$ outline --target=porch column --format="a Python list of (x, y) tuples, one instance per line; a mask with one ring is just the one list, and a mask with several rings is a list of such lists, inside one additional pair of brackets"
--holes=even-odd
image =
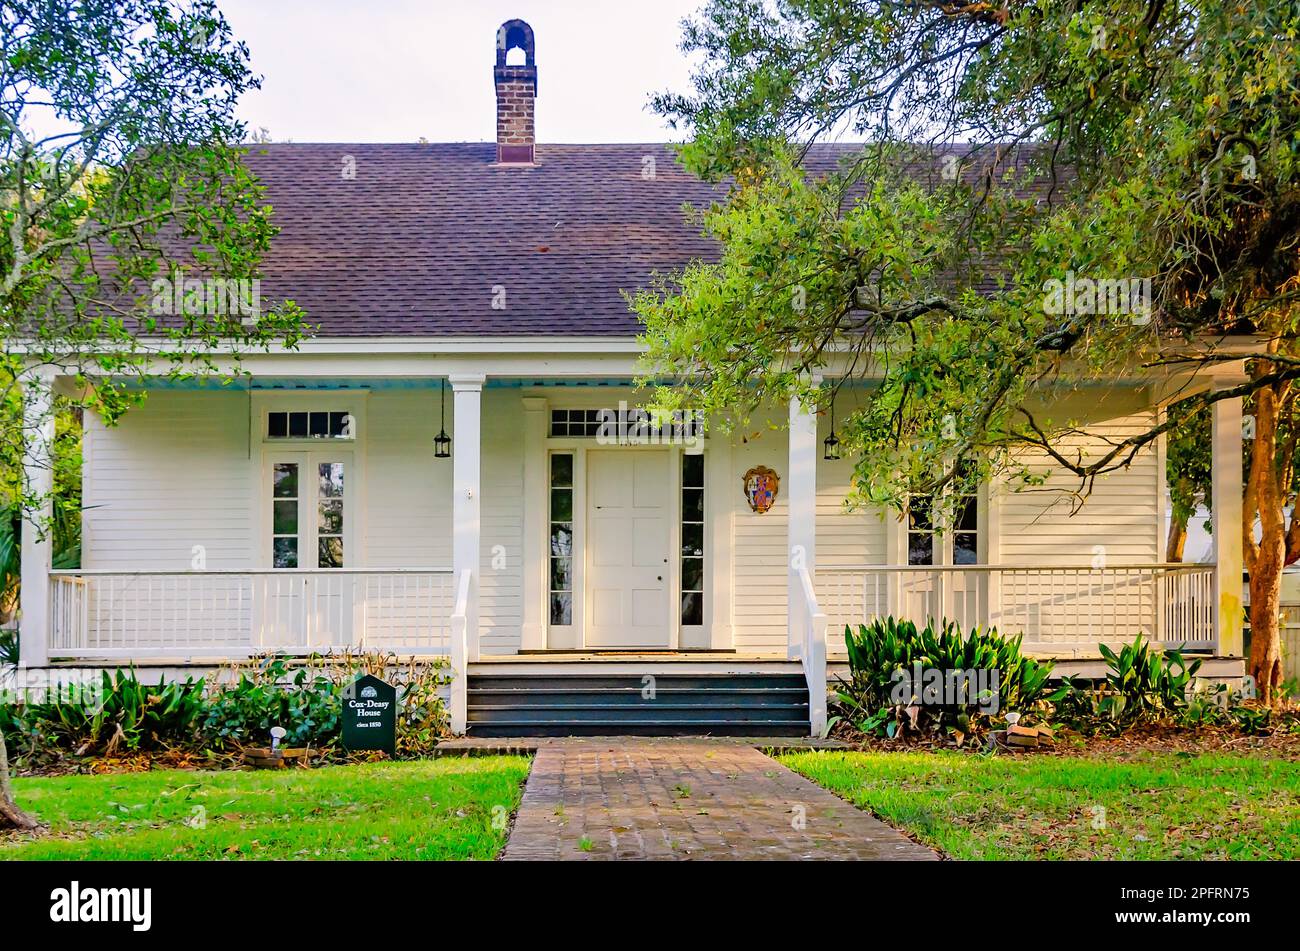
[(36, 508), (25, 510), (21, 532), (20, 662), (28, 667), (41, 667), (48, 663), (50, 628), (50, 575), (52, 550), (53, 480), (51, 449), (54, 440), (55, 422), (52, 404), (52, 374), (34, 371), (23, 379), (23, 434), (24, 440), (23, 495), (40, 501)]
[(523, 397), (523, 487), (524, 495), (521, 564), (523, 607), (522, 611), (521, 650), (540, 650), (546, 647), (543, 622), (546, 598), (546, 573), (548, 566), (547, 516), (548, 512), (547, 488), (549, 476), (545, 439), (547, 402), (545, 397)]
[(796, 567), (802, 563), (815, 580), (817, 427), (815, 407), (803, 407), (796, 398), (790, 402), (789, 457), (786, 487), (788, 503), (788, 564), (787, 621), (788, 657), (794, 659), (801, 649), (798, 624), (793, 617), (793, 612), (803, 599)]
[(453, 388), (453, 490), (452, 521), (453, 529), (452, 558), (455, 577), (459, 579), (465, 569), (472, 570), (472, 582), (469, 590), (466, 617), (467, 661), (478, 661), (480, 651), (479, 600), (481, 567), (480, 539), (481, 397), (485, 374), (449, 374), (448, 380)]
[(1212, 451), (1213, 559), (1215, 567), (1215, 597), (1217, 608), (1214, 621), (1216, 650), (1220, 655), (1241, 656), (1243, 652), (1243, 473), (1243, 431), (1242, 398), (1222, 399), (1212, 405)]

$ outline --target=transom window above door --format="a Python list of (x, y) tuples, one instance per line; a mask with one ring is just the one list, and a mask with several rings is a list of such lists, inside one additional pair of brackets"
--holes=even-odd
[(272, 411), (267, 414), (267, 425), (266, 438), (270, 440), (281, 439), (355, 439), (355, 420), (350, 412), (335, 410), (306, 410), (302, 411)]
[(555, 437), (595, 437), (599, 434), (601, 426), (600, 409), (558, 409), (551, 411), (550, 436)]
[(647, 409), (620, 405), (616, 408), (596, 409), (552, 409), (549, 432), (552, 438), (600, 438), (621, 443), (637, 443), (651, 439), (658, 440), (700, 438), (704, 433), (704, 415), (699, 410), (674, 410), (661, 419)]

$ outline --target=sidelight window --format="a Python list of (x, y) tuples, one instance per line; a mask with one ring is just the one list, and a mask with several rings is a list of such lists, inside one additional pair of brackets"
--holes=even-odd
[(682, 454), (681, 503), (681, 625), (703, 625), (704, 603), (704, 556), (705, 552), (704, 485), (704, 459), (702, 455)]
[(548, 576), (549, 580), (549, 615), (551, 625), (564, 626), (572, 625), (573, 593), (573, 552), (574, 458), (572, 453), (554, 453), (550, 457), (549, 546)]

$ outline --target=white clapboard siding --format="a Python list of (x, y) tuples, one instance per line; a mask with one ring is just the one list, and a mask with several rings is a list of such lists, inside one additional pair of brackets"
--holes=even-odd
[[(82, 567), (96, 569), (168, 569), (182, 571), (201, 565), (213, 570), (248, 568), (253, 547), (253, 492), (248, 435), (248, 398), (246, 393), (179, 391), (153, 394), (110, 429), (93, 413), (85, 413)], [(180, 580), (149, 576), (108, 582), (94, 579), (81, 583), (88, 629), (100, 635), (84, 646), (99, 649), (119, 646), (164, 647), (179, 629), (189, 630), (197, 643), (229, 641), (232, 631), (250, 632), (253, 620), (245, 583), (230, 576), (214, 575), (189, 584), (201, 585), (203, 598), (179, 597)], [(73, 582), (55, 590), (54, 611), (73, 611)]]
[[(111, 431), (87, 413), (83, 563), (87, 569), (187, 571), (200, 549), (210, 570), (247, 570), (258, 565), (258, 513), (263, 443), (258, 432), (249, 440), (249, 394), (224, 391), (156, 391)], [(433, 440), (440, 424), (439, 393), (428, 389), (375, 389), (366, 397), (363, 429), (355, 448), (361, 485), (354, 512), (358, 569), (449, 568), (451, 557), (451, 461), (433, 457)], [(1112, 566), (1160, 561), (1159, 504), (1162, 483), (1159, 454), (1150, 449), (1125, 470), (1100, 478), (1080, 511), (1070, 514), (1075, 478), (1052, 470), (1043, 455), (1025, 457), (1048, 474), (1046, 485), (1015, 493), (1005, 486), (994, 488), (988, 514), (991, 563), (1082, 566), (1101, 556)], [(731, 614), (736, 650), (780, 654), (786, 650), (788, 443), (782, 413), (775, 428), (761, 418), (734, 436), (728, 475), (713, 491), (733, 493), (730, 507), (707, 502), (729, 519), (733, 551)], [(483, 391), (481, 613), (484, 654), (518, 651), (522, 621), (523, 419), (518, 388), (487, 388)], [(253, 605), (252, 578), (207, 578), (199, 597), (164, 597), (160, 586), (178, 582), (145, 579), (83, 597), (72, 589), (56, 591), (55, 612), (77, 603), (108, 642), (121, 635), (143, 645), (167, 643), (178, 628), (190, 629), (195, 641), (229, 642), (232, 630), (274, 640), (282, 625)], [(342, 614), (347, 603), (364, 598), (361, 615), (372, 643), (402, 645), (448, 614), (450, 593), (437, 583), (385, 575), (312, 595), (315, 614)], [(823, 564), (869, 565), (890, 563), (887, 523), (879, 511), (848, 511), (844, 506), (853, 463), (818, 461), (817, 561)], [(1002, 616), (1009, 621), (1033, 611), (1032, 625), (1053, 632), (1040, 647), (1068, 652), (1092, 640), (1091, 624), (1116, 603), (1115, 592), (1098, 589), (1096, 605), (1071, 600), (1075, 631), (1051, 599)], [(775, 507), (760, 516), (740, 500), (743, 472), (756, 465), (770, 466), (783, 478)], [(1129, 406), (1092, 428), (1114, 438), (1150, 425), (1152, 417)], [(296, 595), (279, 593), (274, 603), (292, 614)], [(1154, 600), (1137, 598), (1142, 611), (1154, 611)], [(819, 440), (828, 433), (829, 418), (820, 418)], [(1143, 616), (1135, 624), (1153, 626), (1155, 617)]]
[[(362, 444), (365, 452), (363, 487), (365, 502), (361, 515), (364, 568), (450, 567), (451, 563), (451, 460), (435, 458), (432, 445), (441, 423), (441, 403), (436, 390), (378, 390), (368, 395)], [(450, 614), (454, 593), (445, 584), (420, 583), (397, 576), (379, 576), (366, 579), (363, 600), (368, 644), (396, 649), (427, 643), (431, 622), (439, 626)], [(447, 432), (454, 432), (449, 394)]]
[(481, 649), (484, 654), (516, 653), (519, 649), (522, 623), (523, 430), (523, 413), (518, 389), (488, 389), (483, 392), (482, 416), (483, 448), (481, 460), (481, 580), (480, 587)]
[[(787, 596), (787, 509), (788, 438), (785, 429), (771, 429), (767, 420), (759, 420), (746, 431), (747, 440), (732, 450), (733, 475), (727, 490), (741, 493), (744, 473), (753, 466), (764, 465), (777, 471), (782, 480), (776, 504), (766, 514), (753, 513), (744, 501), (736, 506), (735, 527), (734, 635), (736, 650), (785, 653), (787, 642), (786, 618)], [(845, 507), (853, 466), (851, 460), (821, 461), (822, 441), (829, 433), (830, 421), (825, 414), (818, 419), (818, 447), (816, 560), (820, 563), (855, 564), (877, 564), (886, 563), (886, 524), (879, 509), (849, 509)], [(838, 403), (842, 411), (849, 408), (849, 400), (843, 396)]]
[(151, 394), (140, 407), (130, 410), (116, 427), (108, 430), (94, 413), (85, 413), (85, 459), (83, 568), (189, 570), (199, 545), (210, 569), (248, 568), (252, 559), (255, 503), (252, 465), (249, 460), (249, 403), (247, 393), (225, 392), (169, 391)]
[[(435, 459), (432, 445), (440, 425), (439, 395), (427, 390), (375, 390), (367, 397), (364, 442), (366, 459), (363, 487), (365, 502), (363, 517), (364, 566), (378, 568), (451, 566), (451, 459)], [(447, 399), (447, 432), (453, 432), (450, 390)]]
[[(200, 391), (153, 392), (116, 427), (108, 430), (92, 413), (86, 416), (84, 568), (190, 570), (199, 545), (209, 570), (244, 570), (257, 566), (258, 510), (263, 442), (249, 439), (249, 398), (247, 393)], [(353, 631), (352, 610), (358, 610), (371, 645), (427, 647), (449, 614), (452, 594), (436, 576), (352, 576), (327, 583), (314, 581), (309, 605), (290, 592), (290, 581), (280, 581), (273, 597), (254, 588), (267, 582), (247, 575), (84, 581), (87, 626), (103, 633), (90, 648), (167, 646), (184, 629), (195, 647), (241, 640), (272, 647), (306, 610), (333, 630)], [(375, 390), (368, 397), (364, 432), (352, 451), (361, 453), (354, 525), (357, 568), (450, 567), (451, 461), (435, 459), (432, 446), (439, 422), (438, 395), (427, 390)], [(496, 490), (507, 469), (497, 460), (495, 475), (485, 475), (485, 522), (492, 519), (502, 497), (517, 509), (517, 495)], [(496, 624), (492, 581), (485, 580), (484, 627)], [(72, 610), (72, 588), (56, 597), (56, 609)], [(511, 616), (504, 627), (517, 639), (518, 620)]]
[[(999, 519), (1000, 563), (1038, 566), (1135, 565), (1161, 562), (1160, 513), (1162, 482), (1159, 453), (1151, 448), (1136, 457), (1131, 467), (1100, 477), (1079, 509), (1070, 514), (1079, 501), (1071, 496), (1079, 489), (1079, 478), (1063, 471), (1042, 452), (1024, 452), (1019, 458), (1047, 477), (1044, 486), (1018, 491), (999, 491), (994, 509)], [(1034, 640), (1035, 648), (1066, 652), (1095, 651), (1099, 628), (1112, 629), (1117, 610), (1124, 613), (1129, 632), (1153, 636), (1157, 628), (1157, 593), (1152, 582), (1130, 582), (1118, 585), (1099, 585), (1088, 595), (1028, 597), (1031, 602), (1008, 614), (1004, 625), (1018, 620), (1041, 632)], [(1088, 426), (1089, 433), (1114, 440), (1145, 430), (1155, 422), (1153, 413), (1137, 413)], [(1095, 458), (1104, 445), (1099, 439), (1077, 436), (1061, 440), (1060, 447), (1069, 455), (1082, 450), (1085, 459)]]
[(781, 479), (775, 504), (767, 513), (755, 514), (743, 500), (735, 506), (733, 533), (734, 542), (733, 625), (735, 649), (742, 651), (785, 653), (788, 638), (786, 620), (787, 601), (788, 449), (787, 433), (782, 429), (770, 429), (766, 420), (758, 419), (744, 431), (736, 434), (732, 455), (732, 474), (727, 490), (743, 494), (743, 474), (751, 468), (762, 465), (775, 470)]

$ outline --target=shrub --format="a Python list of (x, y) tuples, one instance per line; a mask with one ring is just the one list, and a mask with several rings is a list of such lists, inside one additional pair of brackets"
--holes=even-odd
[(440, 691), (449, 681), (445, 657), (399, 665), (393, 655), (345, 652), (338, 655), (314, 655), (295, 665), (278, 655), (262, 655), (234, 667), (235, 682), (216, 686), (210, 698), (201, 731), (211, 744), (220, 749), (269, 742), (269, 730), (276, 725), (285, 728), (287, 746), (335, 747), (341, 732), (342, 690), (359, 676), (368, 673), (398, 683), (397, 747), (399, 756), (427, 755), (446, 732), (450, 721)]
[[(1002, 636), (994, 629), (976, 628), (965, 634), (954, 622), (943, 622), (937, 631), (931, 623), (919, 630), (913, 622), (888, 618), (845, 630), (851, 679), (837, 688), (841, 716), (865, 733), (893, 736), (902, 728), (925, 730), (943, 729), (962, 734), (979, 732), (996, 713), (1027, 710), (1042, 697), (1053, 663), (1037, 661), (1021, 654), (1021, 636)], [(926, 670), (949, 672), (987, 672), (990, 680), (996, 674), (996, 689), (990, 696), (966, 696), (967, 702), (932, 702), (930, 698), (907, 695), (906, 680), (900, 697), (900, 679), (919, 666)]]
[(1050, 699), (1055, 705), (1057, 718), (1085, 732), (1119, 733), (1136, 723), (1175, 719), (1190, 725), (1223, 721), (1218, 712), (1228, 707), (1227, 696), (1217, 696), (1222, 688), (1196, 689), (1196, 675), (1203, 662), (1199, 658), (1189, 662), (1177, 650), (1163, 651), (1154, 649), (1139, 634), (1132, 643), (1123, 645), (1118, 653), (1103, 643), (1097, 646), (1108, 667), (1104, 680), (1098, 687), (1068, 677)]
[(217, 750), (270, 743), (269, 730), (277, 725), (286, 729), (285, 743), (290, 746), (327, 746), (337, 738), (340, 728), (339, 719), (341, 707), (337, 683), (317, 667), (315, 658), (294, 670), (286, 658), (275, 655), (261, 655), (232, 668), (235, 674), (234, 683), (216, 683), (208, 695), (200, 730), (205, 740)]
[(339, 703), (335, 683), (320, 673), (311, 662), (292, 670), (286, 657), (267, 653), (230, 667), (235, 681), (228, 683), (215, 683), (209, 691), (200, 730), (205, 742), (218, 750), (270, 743), (270, 727), (281, 726), (286, 729), (285, 742), (288, 746), (327, 746), (338, 734)]
[(0, 711), (0, 725), (15, 741), (20, 755), (59, 753), (113, 755), (120, 752), (150, 751), (194, 744), (203, 703), (204, 683), (203, 679), (145, 684), (131, 671), (103, 672), (96, 702), (86, 702), (94, 694), (84, 690), (71, 697), (55, 689), (46, 699), (7, 705)]
[(443, 662), (435, 666), (426, 664), (415, 670), (409, 670), (399, 690), (399, 713), (397, 723), (397, 756), (402, 757), (416, 757), (430, 754), (440, 739), (450, 732), (450, 717), (440, 691), (450, 682), (447, 663)]
[(81, 697), (51, 697), (40, 701), (0, 704), (0, 729), (11, 742), (15, 758), (42, 760), (67, 755), (108, 755), (169, 750), (229, 752), (246, 745), (267, 745), (271, 727), (286, 728), (285, 744), (335, 750), (341, 730), (342, 690), (362, 673), (372, 673), (398, 684), (397, 755), (411, 757), (429, 754), (447, 731), (449, 720), (440, 690), (449, 682), (447, 661), (442, 658), (399, 665), (391, 655), (345, 653), (332, 656), (313, 656), (299, 662), (278, 655), (263, 655), (234, 666), (234, 680), (223, 682), (191, 681), (142, 685), (134, 671), (104, 672), (100, 697), (88, 705)]
[(1177, 650), (1163, 651), (1154, 650), (1139, 634), (1132, 644), (1123, 645), (1118, 655), (1105, 644), (1099, 644), (1099, 651), (1108, 664), (1107, 686), (1124, 699), (1124, 706), (1130, 716), (1152, 718), (1175, 714), (1186, 708), (1189, 688), (1204, 661), (1196, 659), (1189, 664)]

